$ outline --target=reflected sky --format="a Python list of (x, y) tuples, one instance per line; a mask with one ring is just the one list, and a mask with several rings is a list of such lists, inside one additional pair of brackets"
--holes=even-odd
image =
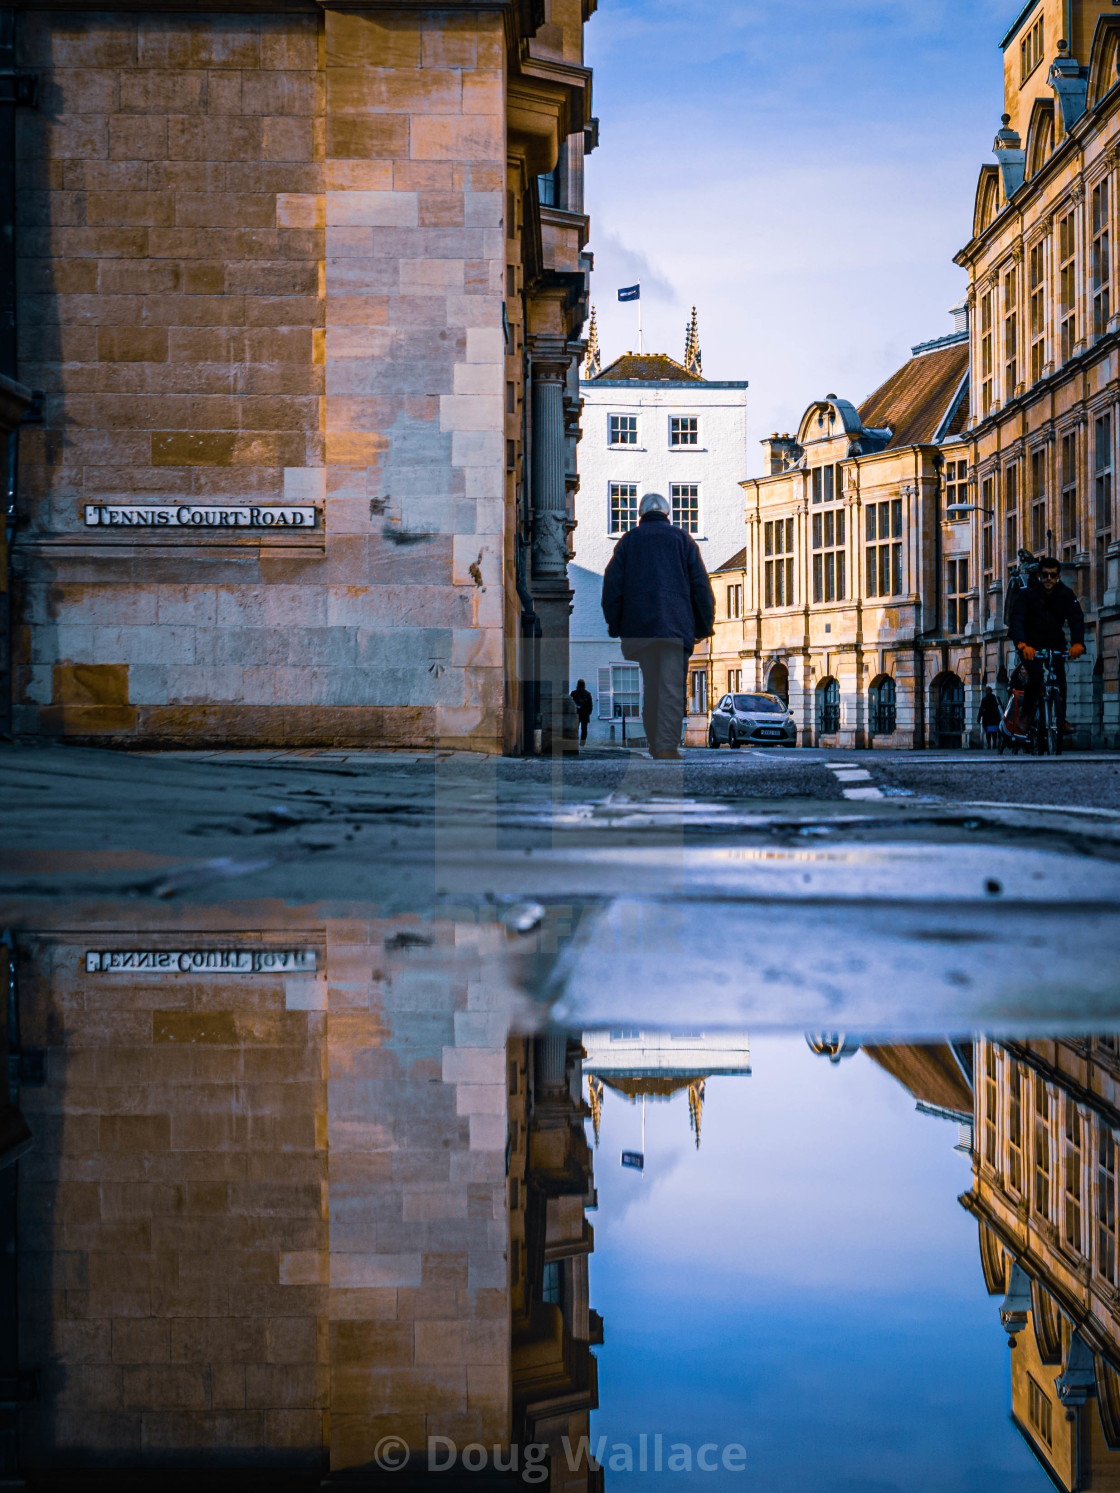
[[(646, 1172), (622, 1171), (618, 1154), (641, 1143), (640, 1106), (607, 1091), (595, 1171), (599, 1202), (590, 1289), (608, 1327), (600, 1358), (600, 1410), (594, 1418), (595, 1435), (622, 1442), (661, 1431), (665, 1443), (739, 1442), (747, 1448), (747, 1470), (678, 1473), (670, 1485), (780, 1490), (903, 1490), (914, 1486), (951, 1493), (1049, 1487), (1050, 1483), (1009, 1421), (1008, 1344), (981, 1273), (975, 1221), (955, 1201), (970, 1184), (969, 1158), (955, 1152), (956, 1126), (916, 1112), (912, 1096), (861, 1052), (834, 1068), (810, 1051), (801, 1035), (752, 1038), (752, 1076), (708, 1080), (699, 1152), (690, 1133), (685, 1095), (647, 1106)], [(607, 1472), (608, 1488), (665, 1487), (666, 1474)]]

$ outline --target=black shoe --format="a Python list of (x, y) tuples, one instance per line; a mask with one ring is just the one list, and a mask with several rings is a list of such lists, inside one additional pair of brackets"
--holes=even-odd
[(651, 756), (656, 760), (680, 761), (684, 760), (680, 752), (675, 749), (671, 749), (664, 751), (651, 753)]

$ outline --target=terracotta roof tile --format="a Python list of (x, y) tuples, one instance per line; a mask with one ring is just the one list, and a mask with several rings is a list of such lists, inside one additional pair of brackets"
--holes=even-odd
[(665, 354), (636, 354), (628, 351), (614, 361), (595, 378), (586, 382), (633, 380), (645, 382), (696, 382), (701, 383), (705, 381)]
[[(911, 358), (859, 407), (860, 420), (865, 427), (889, 427), (893, 431), (890, 447), (932, 442), (949, 411), (952, 400), (968, 367), (968, 342), (962, 341)], [(952, 421), (955, 434), (967, 417), (966, 399)]]
[(746, 547), (744, 547), (723, 564), (716, 568), (711, 574), (717, 574), (724, 571), (741, 570), (746, 569)]

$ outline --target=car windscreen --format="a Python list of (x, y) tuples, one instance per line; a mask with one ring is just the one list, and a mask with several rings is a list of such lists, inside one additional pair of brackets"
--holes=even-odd
[(735, 710), (742, 713), (761, 715), (785, 715), (785, 710), (781, 703), (777, 700), (765, 695), (734, 695)]

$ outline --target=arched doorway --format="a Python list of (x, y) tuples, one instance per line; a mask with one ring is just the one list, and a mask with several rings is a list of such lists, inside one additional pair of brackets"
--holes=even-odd
[(777, 662), (771, 668), (767, 676), (765, 688), (767, 692), (777, 696), (787, 705), (789, 701), (789, 677), (787, 668), (783, 663)]
[(871, 684), (868, 691), (868, 733), (870, 737), (894, 734), (897, 723), (897, 695), (895, 682), (890, 675), (880, 675)]
[(965, 696), (963, 683), (957, 675), (947, 671), (936, 677), (931, 686), (931, 711), (932, 733), (936, 746), (942, 748), (961, 748), (965, 727)]
[(816, 715), (816, 731), (818, 736), (835, 734), (840, 729), (840, 694), (838, 681), (833, 678), (826, 678), (817, 685), (815, 693)]

